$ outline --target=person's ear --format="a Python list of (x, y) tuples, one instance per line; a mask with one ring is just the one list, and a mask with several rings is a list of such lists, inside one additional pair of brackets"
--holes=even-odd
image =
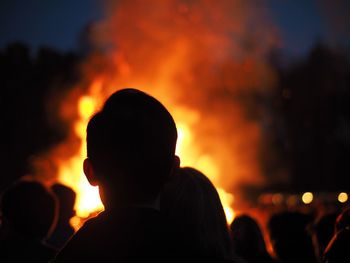
[(180, 167), (180, 162), (181, 164), (180, 157), (176, 155), (175, 154), (174, 160), (174, 164), (173, 169), (176, 170)]
[(177, 171), (180, 167), (180, 161), (181, 163), (179, 156), (175, 155), (174, 157), (173, 166), (170, 173), (168, 177), (168, 181), (170, 181), (174, 175), (175, 175)]
[(90, 159), (88, 158), (86, 158), (83, 163), (83, 170), (86, 177), (89, 182), (92, 186), (96, 186), (98, 185), (98, 181), (97, 181), (93, 167)]

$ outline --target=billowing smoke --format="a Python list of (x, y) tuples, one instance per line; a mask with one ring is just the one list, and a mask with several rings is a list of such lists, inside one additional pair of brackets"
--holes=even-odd
[(253, 95), (263, 93), (272, 87), (274, 76), (266, 60), (268, 52), (277, 44), (276, 30), (269, 21), (268, 12), (260, 1), (229, 0), (223, 1), (204, 0), (182, 1), (175, 0), (159, 1), (127, 0), (123, 1), (106, 1), (107, 18), (97, 29), (96, 40), (100, 47), (109, 50), (107, 54), (114, 64), (114, 70), (106, 82), (111, 89), (126, 87), (133, 87), (145, 90), (160, 99), (171, 111), (179, 124), (186, 123), (191, 131), (191, 144), (187, 150), (195, 162), (189, 162), (183, 158), (184, 164), (188, 164), (201, 166), (200, 162), (215, 162), (214, 171), (202, 171), (206, 173), (212, 172), (212, 179), (221, 185), (231, 185), (236, 182), (260, 183), (262, 179), (257, 159), (260, 137), (260, 128), (255, 115), (248, 112), (255, 110), (247, 103)]

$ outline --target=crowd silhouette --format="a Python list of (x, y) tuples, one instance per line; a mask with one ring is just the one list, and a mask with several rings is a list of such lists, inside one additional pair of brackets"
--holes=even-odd
[(237, 255), (243, 259), (248, 263), (271, 263), (275, 262), (269, 254), (267, 250), (264, 238), (261, 230), (259, 225), (253, 218), (248, 215), (242, 215), (235, 218), (235, 219), (230, 226), (233, 245), (234, 250)]
[(50, 235), (57, 222), (57, 200), (55, 196), (39, 182), (33, 182), (21, 181), (16, 183), (4, 192), (1, 199), (1, 225), (0, 256), (1, 262), (49, 262), (55, 255), (57, 251), (45, 243), (46, 240)]
[[(58, 112), (57, 103), (69, 88), (79, 81), (78, 65), (84, 57), (73, 53), (61, 53), (50, 48), (40, 48), (35, 56), (23, 43), (13, 43), (0, 52), (1, 89), (0, 110), (8, 114), (2, 115), (3, 138), (0, 150), (2, 173), (0, 177), (0, 262), (113, 262), (148, 261), (265, 263), (270, 262), (288, 263), (293, 262), (350, 262), (350, 251), (348, 247), (350, 240), (350, 208), (339, 211), (330, 211), (320, 214), (288, 210), (270, 214), (266, 227), (251, 214), (238, 215), (229, 227), (226, 221), (224, 211), (215, 187), (205, 175), (206, 171), (199, 171), (192, 167), (180, 167), (180, 161), (174, 152), (177, 134), (175, 123), (166, 108), (155, 99), (142, 92), (130, 89), (118, 91), (109, 98), (101, 111), (90, 120), (88, 127), (87, 147), (88, 157), (84, 164), (84, 171), (91, 184), (100, 186), (102, 199), (106, 210), (95, 218), (89, 219), (76, 234), (69, 222), (74, 215), (75, 192), (66, 186), (57, 184), (48, 187), (41, 182), (24, 180), (22, 176), (31, 172), (28, 165), (29, 159), (63, 140), (67, 135), (68, 126), (63, 124), (53, 113)], [(265, 94), (250, 94), (255, 107), (248, 109), (265, 120), (261, 150), (265, 154), (261, 156), (264, 172), (273, 177), (288, 170), (292, 174), (289, 187), (299, 191), (305, 185), (337, 190), (347, 184), (349, 168), (347, 161), (349, 154), (349, 88), (350, 60), (348, 54), (319, 44), (315, 46), (307, 57), (287, 68), (279, 64), (278, 58), (271, 56), (271, 66), (277, 72), (278, 86)]]
[(74, 230), (70, 223), (70, 219), (75, 215), (74, 207), (76, 198), (76, 194), (74, 190), (62, 184), (57, 184), (52, 185), (51, 189), (57, 197), (58, 201), (58, 208), (57, 223), (54, 229), (47, 242), (49, 244), (58, 250), (62, 249), (66, 243), (73, 235), (75, 231)]
[(190, 262), (283, 263), (306, 262), (311, 263), (324, 262), (329, 263), (350, 261), (348, 245), (350, 241), (350, 209), (346, 209), (341, 213), (326, 214), (316, 220), (312, 215), (296, 211), (284, 211), (271, 215), (267, 225), (273, 254), (268, 249), (258, 221), (248, 215), (238, 215), (229, 227), (218, 193), (209, 179), (201, 172), (191, 167), (180, 168), (180, 158), (175, 155), (177, 132), (175, 123), (169, 112), (159, 101), (145, 93), (134, 89), (124, 89), (116, 92), (108, 98), (102, 109), (90, 119), (87, 128), (87, 156), (83, 166), (84, 172), (91, 185), (98, 185), (105, 210), (96, 217), (89, 220), (75, 233), (68, 220), (74, 216), (75, 192), (62, 184), (56, 184), (48, 188), (38, 181), (19, 180), (4, 191), (1, 196), (0, 262), (133, 262), (137, 261)]

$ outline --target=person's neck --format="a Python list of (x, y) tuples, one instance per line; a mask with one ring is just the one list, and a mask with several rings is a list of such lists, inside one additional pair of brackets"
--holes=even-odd
[(112, 211), (116, 211), (120, 209), (127, 208), (148, 208), (153, 209), (159, 211), (160, 209), (160, 197), (158, 196), (154, 201), (146, 202), (135, 202), (117, 203), (115, 201), (113, 205), (108, 205), (106, 208), (107, 210)]

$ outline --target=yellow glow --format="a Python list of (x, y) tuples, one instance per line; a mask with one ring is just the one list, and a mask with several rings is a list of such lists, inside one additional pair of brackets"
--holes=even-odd
[(338, 196), (338, 201), (342, 203), (344, 203), (348, 201), (348, 194), (344, 192), (341, 192)]
[(59, 178), (60, 182), (71, 187), (76, 191), (77, 195), (75, 207), (76, 213), (78, 217), (88, 217), (92, 212), (99, 211), (103, 210), (103, 206), (100, 200), (98, 188), (90, 185), (82, 171), (82, 158), (75, 157), (70, 160), (70, 162), (65, 163), (65, 165), (60, 167), (59, 174)]
[(234, 210), (231, 207), (234, 201), (234, 197), (232, 194), (228, 193), (224, 190), (220, 188), (217, 188), (218, 193), (222, 204), (224, 209), (228, 225), (229, 224), (231, 224), (235, 216)]
[(73, 217), (70, 219), (70, 223), (72, 227), (76, 230), (78, 230), (81, 224), (81, 222), (79, 218), (77, 217)]
[(176, 149), (176, 155), (180, 156), (181, 158), (185, 154), (185, 150), (192, 140), (192, 135), (190, 131), (190, 128), (185, 124), (180, 122), (180, 123), (177, 124), (178, 136), (177, 144)]
[(194, 167), (198, 167), (201, 171), (205, 171), (205, 174), (209, 176), (212, 182), (215, 184), (217, 179), (219, 175), (219, 171), (218, 168), (211, 157), (208, 155), (203, 155), (199, 157)]
[(95, 106), (95, 102), (92, 97), (86, 96), (82, 96), (84, 97), (81, 97), (78, 103), (78, 109), (80, 117), (84, 118), (82, 119), (87, 119), (91, 117), (95, 110), (96, 104)]
[(306, 204), (310, 204), (313, 200), (313, 194), (310, 192), (305, 192), (302, 197), (302, 201)]
[(75, 133), (79, 138), (83, 138), (84, 135), (85, 137), (86, 131), (86, 121), (84, 120), (79, 120), (81, 121), (77, 121), (74, 125), (74, 129)]
[(95, 111), (96, 104), (93, 98), (88, 96), (82, 96), (78, 102), (78, 107), (79, 119), (75, 122), (74, 129), (75, 134), (79, 137), (82, 142), (79, 151), (77, 155), (62, 164), (59, 169), (59, 181), (64, 184), (73, 188), (77, 195), (75, 207), (77, 217), (73, 218), (71, 221), (74, 228), (76, 229), (80, 226), (80, 218), (86, 218), (92, 213), (103, 210), (103, 205), (100, 199), (98, 188), (90, 185), (85, 176), (82, 170), (83, 161), (86, 156), (86, 144), (85, 140), (87, 123), (89, 119)]

